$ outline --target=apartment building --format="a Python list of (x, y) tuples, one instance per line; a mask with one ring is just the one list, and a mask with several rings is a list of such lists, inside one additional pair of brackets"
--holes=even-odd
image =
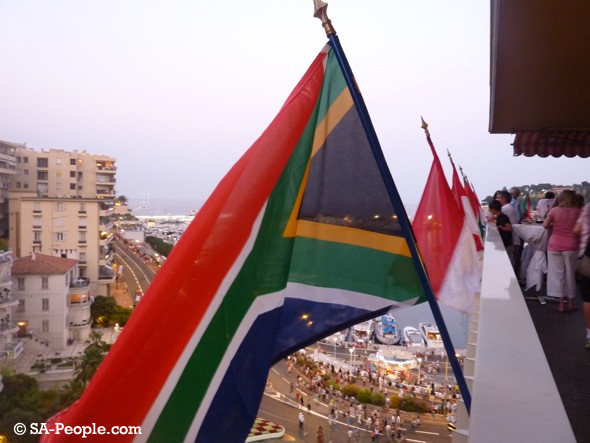
[(110, 200), (115, 200), (116, 173), (115, 159), (109, 156), (74, 150), (70, 152), (58, 149), (43, 150), (39, 151), (19, 145), (15, 145), (16, 172), (12, 182), (11, 191), (35, 192), (38, 197), (67, 197), (96, 198)]
[(12, 176), (16, 175), (16, 157), (15, 153), (17, 148), (24, 148), (24, 145), (20, 145), (2, 141), (0, 141), (0, 238), (5, 238), (8, 234), (8, 199)]
[(12, 294), (11, 287), (12, 283), (11, 276), (11, 268), (13, 260), (11, 251), (0, 251), (0, 361), (11, 358), (16, 358), (23, 350), (22, 344), (15, 340), (18, 329), (14, 313), (15, 309), (19, 302), (17, 298)]
[(18, 300), (16, 315), (19, 336), (23, 337), (29, 335), (40, 340), (52, 349), (58, 351), (63, 350), (71, 340), (86, 340), (90, 332), (91, 324), (90, 308), (91, 300), (89, 293), (90, 284), (88, 279), (79, 276), (78, 260), (34, 253), (26, 257), (15, 259), (12, 268), (12, 279), (14, 291)]
[(31, 193), (11, 193), (10, 202), (10, 246), (18, 257), (25, 257), (33, 253), (78, 260), (78, 276), (89, 279), (91, 295), (110, 296), (110, 284), (116, 280), (111, 265), (114, 257), (109, 244), (113, 238), (112, 223), (108, 217), (112, 209), (105, 207), (103, 199), (91, 198), (59, 198), (31, 196)]

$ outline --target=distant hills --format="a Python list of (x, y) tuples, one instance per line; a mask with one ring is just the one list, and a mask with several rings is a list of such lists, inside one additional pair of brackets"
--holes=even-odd
[[(584, 196), (586, 202), (590, 202), (590, 183), (587, 181), (583, 181), (582, 183), (569, 185), (559, 185), (548, 183), (543, 183), (517, 186), (521, 191), (521, 198), (525, 196), (529, 193), (531, 193), (531, 204), (534, 209), (538, 200), (544, 197), (545, 193), (548, 191), (553, 191), (556, 195), (563, 190), (571, 189)], [(488, 204), (494, 197), (490, 195), (483, 199), (482, 203)], [(508, 190), (509, 188), (503, 186), (502, 190)]]

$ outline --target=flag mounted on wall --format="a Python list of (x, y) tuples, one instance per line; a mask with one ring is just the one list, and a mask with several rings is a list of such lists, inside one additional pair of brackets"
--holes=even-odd
[(334, 51), (327, 45), (319, 54), (269, 127), (226, 175), (180, 239), (80, 400), (51, 420), (67, 425), (141, 425), (144, 441), (244, 441), (257, 413), (270, 365), (304, 346), (360, 321), (376, 316), (393, 306), (411, 305), (424, 300), (424, 291), (398, 217), (392, 204)]

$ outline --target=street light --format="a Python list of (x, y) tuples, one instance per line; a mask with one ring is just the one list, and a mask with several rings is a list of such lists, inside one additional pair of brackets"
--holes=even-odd
[(350, 355), (351, 359), (351, 366), (353, 366), (353, 360), (354, 348), (349, 348)]
[(422, 359), (423, 358), (419, 357), (417, 359), (419, 365), (418, 378), (418, 382), (420, 381), (421, 369), (421, 365)]
[(333, 337), (334, 347), (334, 359), (336, 359), (336, 347), (337, 337), (335, 336)]

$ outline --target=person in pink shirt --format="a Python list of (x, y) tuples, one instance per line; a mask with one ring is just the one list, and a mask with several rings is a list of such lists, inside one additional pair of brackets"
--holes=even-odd
[(558, 206), (551, 209), (543, 224), (544, 228), (552, 230), (548, 245), (548, 259), (547, 292), (548, 296), (559, 297), (559, 312), (564, 312), (564, 295), (569, 298), (568, 311), (575, 311), (576, 278), (575, 274), (579, 243), (579, 237), (573, 231), (581, 211), (577, 206), (575, 191), (567, 190), (560, 193), (558, 199)]

